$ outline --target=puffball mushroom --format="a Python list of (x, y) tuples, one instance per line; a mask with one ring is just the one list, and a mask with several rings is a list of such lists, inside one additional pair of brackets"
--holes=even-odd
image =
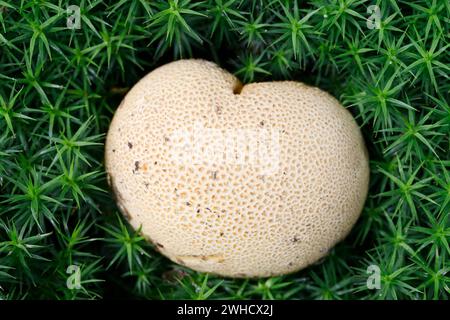
[(333, 246), (347, 235), (359, 216), (367, 196), (369, 176), (368, 154), (359, 128), (352, 116), (334, 97), (319, 89), (294, 81), (265, 82), (242, 85), (236, 77), (212, 63), (204, 60), (179, 60), (155, 69), (138, 82), (128, 93), (115, 113), (107, 136), (105, 161), (109, 182), (116, 196), (118, 207), (134, 229), (138, 229), (163, 254), (173, 261), (198, 271), (233, 277), (261, 277), (279, 275), (297, 271), (323, 258)]

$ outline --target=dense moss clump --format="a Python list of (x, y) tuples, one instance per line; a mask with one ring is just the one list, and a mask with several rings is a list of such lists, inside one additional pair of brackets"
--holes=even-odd
[[(340, 0), (299, 1), (255, 0), (162, 1), (130, 0), (125, 1), (0, 0), (0, 299), (66, 299), (126, 297), (131, 298), (205, 298), (330, 299), (368, 298), (385, 299), (445, 299), (449, 298), (450, 180), (450, 3), (446, 0), (392, 1)], [(330, 92), (351, 111), (364, 133), (371, 159), (371, 185), (363, 214), (348, 238), (337, 246), (320, 264), (291, 275), (257, 280), (229, 280), (193, 272), (173, 264), (164, 258), (119, 216), (107, 184), (103, 165), (104, 139), (114, 111), (127, 90), (144, 75), (156, 67), (182, 57), (206, 58), (231, 71), (244, 82), (287, 79), (309, 83)]]

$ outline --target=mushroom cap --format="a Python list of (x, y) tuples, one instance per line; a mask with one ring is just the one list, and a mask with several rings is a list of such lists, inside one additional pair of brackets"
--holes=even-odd
[(287, 81), (254, 83), (243, 86), (236, 77), (212, 63), (204, 60), (180, 60), (159, 67), (142, 78), (128, 93), (115, 113), (107, 136), (105, 160), (109, 182), (115, 194), (119, 208), (134, 229), (141, 228), (141, 232), (163, 254), (173, 261), (198, 271), (233, 277), (265, 277), (295, 272), (323, 258), (333, 246), (347, 235), (361, 213), (368, 192), (369, 172), (368, 155), (361, 132), (351, 114), (326, 92), (299, 82)]

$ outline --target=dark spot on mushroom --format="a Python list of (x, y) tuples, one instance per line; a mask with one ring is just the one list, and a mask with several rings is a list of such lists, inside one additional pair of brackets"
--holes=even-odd
[(237, 95), (240, 94), (244, 86), (239, 82), (237, 83), (236, 83), (233, 89), (233, 94)]
[(224, 236), (224, 232), (220, 232), (220, 236)]
[(223, 256), (224, 255), (219, 254), (203, 255), (195, 254), (193, 255), (189, 255), (179, 256), (175, 257), (175, 260), (180, 263), (184, 264), (186, 262), (196, 263), (200, 260), (202, 261), (206, 261), (216, 263), (223, 263), (225, 260)]
[(144, 185), (147, 189), (149, 187), (149, 183), (148, 182), (144, 182)]
[(161, 243), (157, 242), (156, 241), (156, 245), (161, 248), (165, 248), (164, 247)]
[(171, 140), (166, 136), (163, 137), (165, 142), (169, 142)]
[(292, 242), (295, 243), (301, 240), (296, 236), (295, 235), (292, 239)]
[(117, 151), (114, 149), (111, 151), (114, 153)]
[(294, 263), (290, 262), (289, 261), (288, 266), (293, 266), (293, 264)]
[(128, 142), (128, 145), (129, 149), (132, 149), (133, 145), (131, 142)]
[(200, 209), (196, 209), (198, 210), (195, 212), (200, 213)]
[(206, 207), (205, 209), (211, 212), (212, 210), (210, 208)]
[(158, 162), (156, 161), (155, 160), (154, 165), (157, 165)]
[(133, 170), (138, 171), (139, 170), (139, 166), (140, 162), (139, 161), (135, 161), (135, 169)]
[(264, 126), (265, 123), (263, 119), (260, 123), (260, 126)]
[(191, 203), (190, 202), (186, 202), (187, 207), (188, 206), (191, 206)]

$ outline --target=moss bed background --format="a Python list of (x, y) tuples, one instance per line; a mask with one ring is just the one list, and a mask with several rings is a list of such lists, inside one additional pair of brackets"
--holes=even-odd
[[(293, 1), (243, 0), (176, 1), (124, 0), (118, 1), (0, 0), (0, 299), (94, 299), (98, 298), (195, 299), (448, 299), (450, 295), (449, 259), (450, 163), (450, 27), (450, 4), (448, 0), (386, 1), (344, 0)], [(197, 273), (175, 265), (160, 255), (134, 231), (130, 229), (118, 213), (106, 183), (103, 162), (103, 144), (110, 120), (122, 97), (137, 80), (156, 67), (181, 57), (206, 58), (233, 72), (244, 82), (289, 79), (303, 81), (329, 91), (351, 110), (363, 130), (371, 158), (371, 187), (363, 213), (349, 237), (332, 250), (327, 258), (312, 267), (287, 276), (255, 280), (224, 279)], [(370, 264), (380, 269), (380, 289), (368, 289), (366, 283)], [(71, 265), (80, 266), (81, 289), (69, 289), (67, 285)], [(67, 29), (67, 20), (73, 13), (66, 10), (71, 4), (80, 7), (80, 29)]]

